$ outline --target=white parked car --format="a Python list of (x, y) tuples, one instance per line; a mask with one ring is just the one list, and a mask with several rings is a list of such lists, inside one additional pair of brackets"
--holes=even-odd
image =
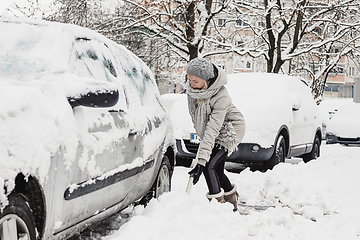
[[(238, 150), (227, 159), (227, 166), (232, 167), (239, 165), (250, 166), (253, 170), (260, 169), (271, 169), (280, 162), (284, 162), (286, 158), (297, 156), (302, 157), (305, 162), (315, 159), (320, 155), (321, 133), (321, 120), (318, 109), (308, 86), (297, 78), (285, 75), (264, 73), (240, 73), (228, 75), (228, 83), (226, 87), (232, 99), (233, 104), (243, 113), (246, 124), (246, 131), (244, 139), (238, 146)], [(162, 99), (175, 127), (175, 137), (177, 141), (177, 165), (191, 166), (197, 150), (200, 139), (196, 136), (187, 107), (187, 94), (164, 94)]]
[(332, 144), (337, 143), (347, 145), (360, 145), (360, 104), (358, 103), (350, 102), (345, 105), (337, 109), (337, 110), (328, 121), (327, 127), (326, 138), (326, 144)]
[(148, 67), (138, 58), (125, 48), (90, 30), (71, 25), (34, 20), (8, 19), (0, 18), (0, 183), (0, 240), (66, 239), (93, 223), (112, 215), (138, 200), (143, 201), (170, 190), (171, 177), (175, 161), (175, 144), (170, 119), (160, 101), (160, 96), (153, 76)]
[(337, 113), (338, 109), (342, 108), (344, 106), (351, 104), (353, 104), (353, 100), (349, 98), (325, 98), (320, 102), (319, 106), (321, 114), (322, 122), (322, 139), (325, 140), (326, 138), (327, 127), (328, 123), (335, 114)]

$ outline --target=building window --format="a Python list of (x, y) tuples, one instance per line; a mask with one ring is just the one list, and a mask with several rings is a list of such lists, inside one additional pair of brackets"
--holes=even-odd
[(329, 28), (329, 33), (332, 34), (336, 33), (335, 32), (335, 30), (334, 26), (329, 26), (328, 30)]
[(261, 21), (259, 21), (258, 24), (259, 27), (265, 28), (265, 22)]
[(223, 19), (219, 18), (218, 21), (218, 26), (221, 27), (225, 27), (226, 25), (226, 19)]
[(236, 19), (236, 26), (248, 26), (248, 23), (246, 21), (238, 19), (237, 21)]
[(175, 16), (176, 21), (179, 22), (184, 22), (185, 20), (184, 15), (183, 14), (179, 14)]
[(354, 76), (355, 74), (355, 68), (353, 67), (349, 67), (349, 76)]
[(339, 53), (341, 51), (341, 47), (340, 46), (336, 46), (332, 49), (334, 53)]
[(226, 46), (222, 45), (225, 44), (225, 38), (218, 38), (218, 42), (221, 43), (223, 44), (221, 44), (220, 44), (216, 47), (219, 48), (225, 49), (225, 47)]
[(236, 46), (239, 47), (244, 47), (244, 42), (242, 41), (237, 41)]
[(311, 67), (310, 68), (311, 70), (314, 74), (318, 72), (319, 70), (319, 65), (317, 64), (313, 64), (309, 66)]
[(324, 90), (324, 91), (329, 92), (338, 92), (339, 85), (331, 84), (327, 84), (327, 85)]

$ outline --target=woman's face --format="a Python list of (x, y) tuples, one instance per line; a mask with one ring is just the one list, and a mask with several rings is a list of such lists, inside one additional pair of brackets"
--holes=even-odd
[(205, 86), (205, 82), (204, 80), (200, 78), (195, 76), (188, 73), (187, 72), (187, 76), (189, 80), (190, 84), (191, 87), (195, 89), (201, 89)]

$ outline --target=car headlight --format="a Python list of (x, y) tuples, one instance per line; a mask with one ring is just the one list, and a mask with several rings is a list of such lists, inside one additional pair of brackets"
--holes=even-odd
[(260, 149), (261, 148), (257, 145), (253, 145), (252, 148), (252, 152), (258, 152)]

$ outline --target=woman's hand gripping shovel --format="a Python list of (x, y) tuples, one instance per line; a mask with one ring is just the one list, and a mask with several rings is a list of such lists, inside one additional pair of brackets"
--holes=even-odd
[[(201, 146), (201, 142), (200, 142), (198, 150), (193, 164), (194, 167), (193, 168), (189, 173), (189, 178), (186, 190), (186, 193), (190, 195), (191, 189), (193, 187), (191, 186), (196, 184), (201, 174), (204, 167), (201, 165), (197, 164), (198, 162), (198, 156), (199, 150)], [(194, 181), (195, 178), (195, 183)]]

